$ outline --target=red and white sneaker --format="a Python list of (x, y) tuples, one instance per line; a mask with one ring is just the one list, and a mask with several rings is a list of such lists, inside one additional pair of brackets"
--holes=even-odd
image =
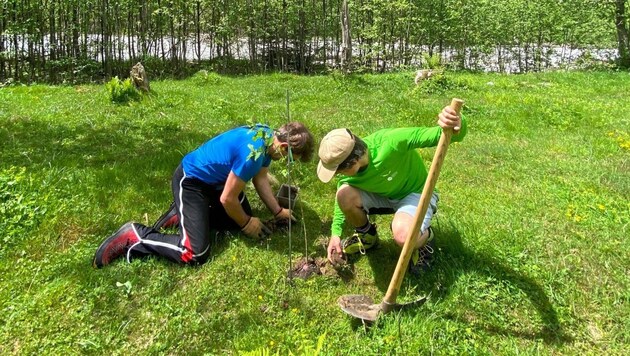
[(93, 263), (93, 267), (100, 268), (109, 264), (114, 260), (125, 254), (132, 245), (140, 241), (140, 240), (133, 222), (129, 222), (124, 225), (115, 233), (103, 241), (97, 250), (94, 257)]
[(163, 228), (165, 229), (173, 227), (175, 228), (179, 226), (179, 214), (178, 216), (175, 203), (173, 202), (170, 206), (168, 210), (157, 220), (153, 226), (154, 229), (158, 231)]

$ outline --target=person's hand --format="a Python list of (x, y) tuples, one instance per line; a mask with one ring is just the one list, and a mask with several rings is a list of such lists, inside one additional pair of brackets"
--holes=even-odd
[(286, 221), (288, 224), (289, 218), (292, 222), (296, 222), (296, 218), (292, 215), (292, 210), (283, 208), (282, 207), (280, 211), (274, 215), (274, 219), (276, 222), (281, 221)]
[(261, 239), (266, 237), (271, 234), (271, 230), (264, 225), (259, 218), (255, 217), (250, 217), (248, 221), (240, 230), (248, 236), (255, 239)]
[(333, 266), (338, 265), (340, 261), (343, 261), (343, 250), (341, 244), (341, 240), (339, 236), (334, 236), (330, 238), (327, 250), (327, 257)]
[(449, 106), (445, 106), (441, 112), (438, 116), (438, 125), (443, 129), (452, 128), (456, 132), (460, 131), (461, 125), (461, 117)]

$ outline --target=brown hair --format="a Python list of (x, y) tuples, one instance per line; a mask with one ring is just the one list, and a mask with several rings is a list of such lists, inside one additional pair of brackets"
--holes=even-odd
[(300, 155), (300, 161), (307, 162), (311, 160), (314, 150), (314, 140), (313, 136), (306, 126), (299, 122), (291, 122), (280, 127), (276, 132), (276, 136), (280, 142), (288, 142), (293, 153)]
[(351, 167), (364, 155), (367, 150), (367, 144), (361, 139), (355, 135), (350, 132), (352, 131), (348, 130), (347, 131), (353, 138), (355, 143), (352, 151), (348, 157), (337, 167), (337, 170), (343, 170)]

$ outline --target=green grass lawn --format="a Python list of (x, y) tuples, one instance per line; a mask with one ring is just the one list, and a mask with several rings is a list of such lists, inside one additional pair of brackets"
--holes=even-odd
[[(630, 122), (630, 73), (556, 73), (519, 75), (449, 74), (445, 82), (413, 87), (413, 73), (342, 77), (277, 75), (228, 77), (198, 75), (184, 81), (153, 81), (154, 94), (133, 105), (110, 104), (103, 86), (54, 87), (50, 86), (4, 87), (0, 94), (0, 354), (236, 354), (241, 352), (313, 354), (320, 343), (322, 354), (621, 354), (630, 351)], [(435, 267), (421, 276), (406, 276), (398, 300), (407, 301), (430, 294), (426, 305), (385, 315), (368, 329), (342, 312), (335, 302), (342, 294), (363, 294), (382, 300), (399, 255), (388, 229), (391, 216), (377, 216), (382, 242), (379, 248), (356, 260), (353, 277), (323, 276), (286, 283), (290, 260), (305, 256), (322, 257), (330, 230), (335, 184), (323, 184), (315, 176), (316, 161), (292, 167), (292, 180), (302, 188), (296, 212), (302, 218), (290, 234), (277, 233), (262, 245), (240, 235), (216, 236), (211, 261), (200, 267), (181, 267), (157, 258), (116, 263), (101, 270), (91, 268), (92, 255), (101, 241), (128, 220), (152, 223), (171, 202), (170, 177), (183, 155), (220, 131), (254, 120), (277, 126), (286, 122), (286, 89), (291, 94), (291, 119), (305, 122), (319, 139), (332, 128), (348, 127), (361, 136), (386, 127), (435, 124), (437, 113), (455, 97), (463, 98), (470, 132), (463, 142), (450, 146), (437, 187), (441, 194), (440, 210), (434, 222), (438, 249)], [(251, 197), (259, 217), (271, 217), (257, 198)], [(285, 166), (276, 163), (271, 169), (282, 182)], [(432, 159), (433, 149), (421, 151), (427, 162)]]

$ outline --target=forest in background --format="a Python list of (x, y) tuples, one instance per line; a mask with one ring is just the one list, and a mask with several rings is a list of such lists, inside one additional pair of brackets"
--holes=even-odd
[[(125, 77), (133, 63), (142, 61), (152, 76), (184, 76), (202, 67), (225, 73), (258, 73), (270, 71), (316, 73), (339, 67), (341, 60), (342, 33), (340, 13), (342, 0), (65, 0), (0, 0), (0, 82), (25, 82), (70, 83), (103, 80), (116, 75)], [(628, 0), (348, 0), (352, 71), (382, 72), (398, 68), (428, 66), (431, 57), (443, 59), (451, 68), (523, 73), (600, 59), (597, 53), (608, 53), (609, 64), (624, 68), (630, 67), (627, 12)]]

